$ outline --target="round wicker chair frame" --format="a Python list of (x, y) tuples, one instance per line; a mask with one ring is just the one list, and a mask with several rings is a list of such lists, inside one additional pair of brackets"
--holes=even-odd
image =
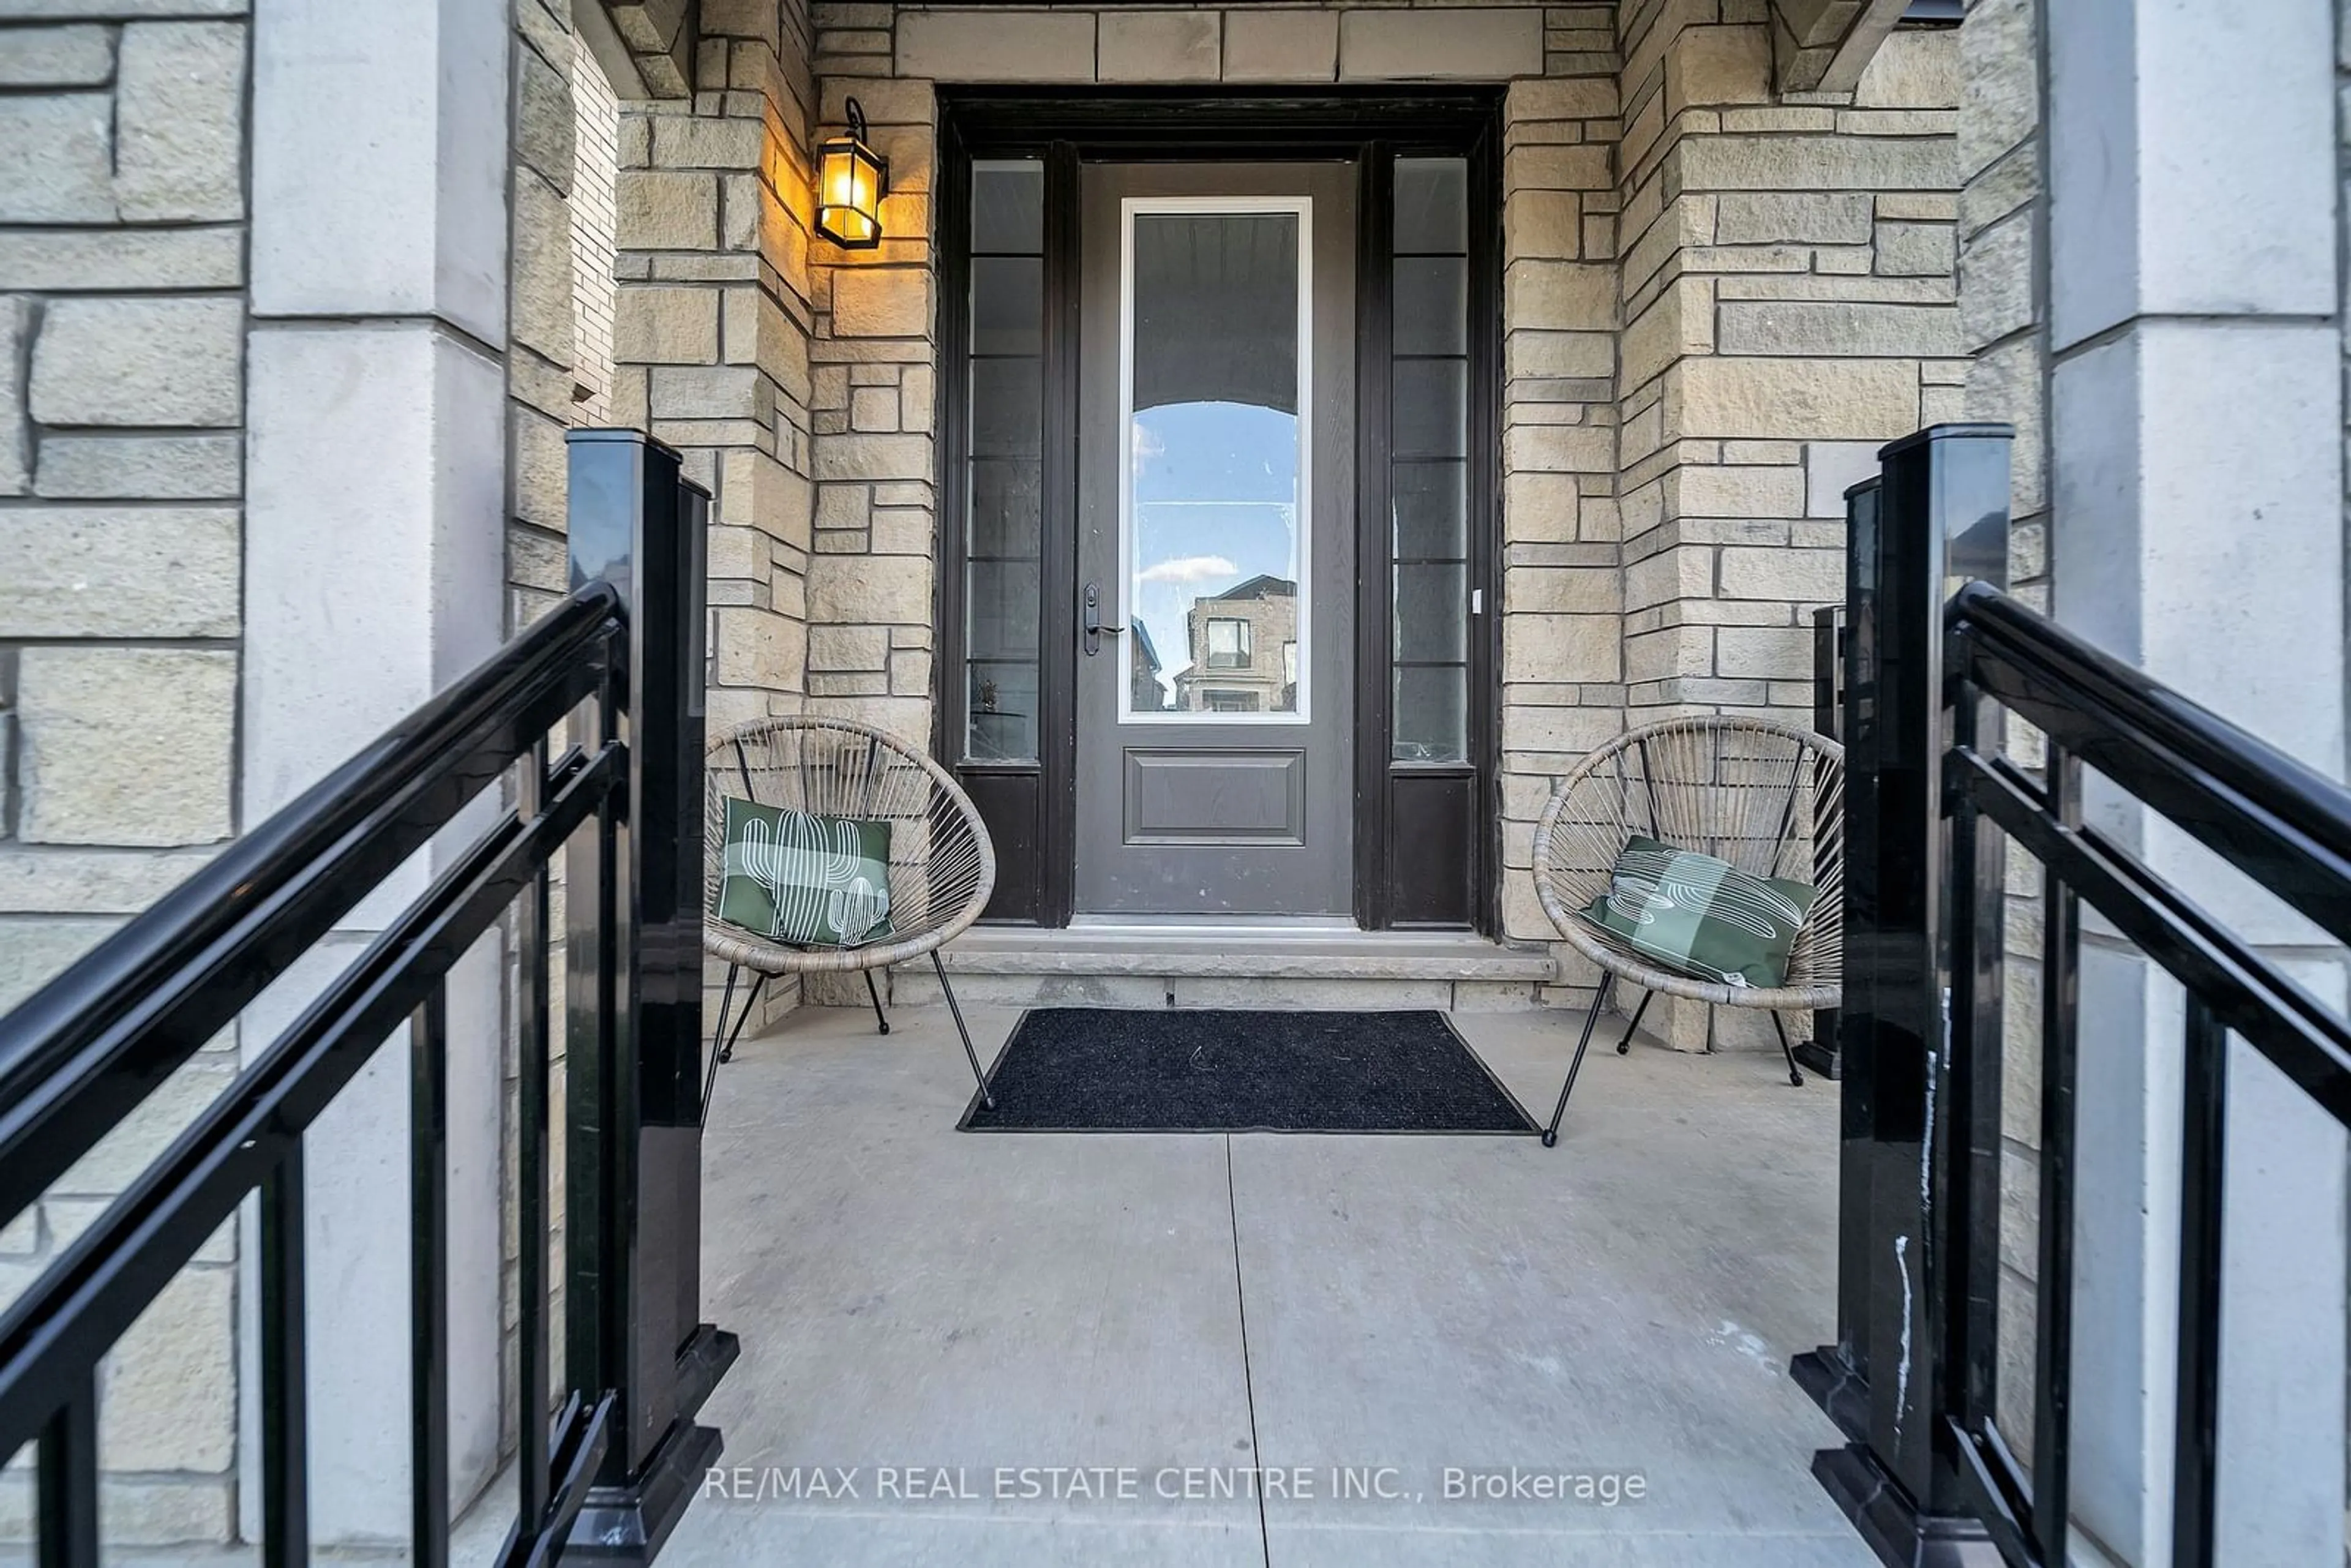
[[(1755, 716), (1702, 716), (1665, 720), (1631, 730), (1583, 758), (1558, 785), (1538, 825), (1532, 848), (1536, 889), (1543, 909), (1562, 938), (1604, 973), (1543, 1141), (1552, 1145), (1593, 1030), (1620, 977), (1645, 990), (1616, 1050), (1625, 1054), (1652, 996), (1660, 992), (1719, 1006), (1765, 1009), (1772, 1019), (1793, 1084), (1802, 1082), (1780, 1012), (1834, 1009), (1840, 1002), (1843, 923), (1843, 751), (1837, 743), (1793, 726)], [(1755, 874), (1809, 882), (1818, 892), (1792, 950), (1785, 985), (1769, 989), (1729, 986), (1668, 970), (1581, 916), (1608, 889), (1615, 858), (1635, 832), (1716, 856)]]
[[(994, 890), (997, 870), (992, 842), (975, 806), (950, 774), (921, 749), (872, 725), (831, 717), (781, 716), (749, 721), (726, 733), (705, 756), (705, 911), (715, 909), (723, 864), (725, 800), (733, 797), (820, 815), (886, 821), (891, 826), (888, 877), (891, 932), (884, 940), (852, 947), (798, 947), (706, 915), (704, 947), (729, 966), (715, 1040), (718, 1061), (728, 1059), (767, 980), (789, 974), (863, 972), (881, 1034), (891, 1032), (873, 971), (929, 956), (985, 1103), (994, 1102), (938, 949), (977, 922)], [(746, 967), (756, 977), (730, 1035), (726, 1024), (737, 979)]]

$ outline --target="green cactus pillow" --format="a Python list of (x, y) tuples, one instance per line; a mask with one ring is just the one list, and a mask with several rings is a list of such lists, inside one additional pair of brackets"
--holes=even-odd
[(724, 800), (724, 866), (713, 913), (728, 924), (795, 946), (860, 946), (891, 936), (889, 876), (890, 823), (884, 821), (821, 816), (729, 797)]
[(1634, 834), (1613, 865), (1610, 888), (1581, 913), (1583, 918), (1669, 969), (1734, 988), (1776, 988), (1785, 984), (1791, 952), (1817, 894), (1812, 885), (1784, 879), (1756, 876), (1716, 857)]

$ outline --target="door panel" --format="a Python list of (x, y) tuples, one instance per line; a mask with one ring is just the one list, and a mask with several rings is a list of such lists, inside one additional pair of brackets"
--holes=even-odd
[(1081, 174), (1079, 562), (1081, 628), (1077, 650), (1076, 903), (1081, 913), (1341, 915), (1352, 910), (1354, 536), (1354, 166), (1331, 164), (1092, 164)]
[(1256, 750), (1181, 751), (1128, 747), (1124, 753), (1125, 842), (1133, 844), (1304, 844), (1305, 755), (1302, 751)]

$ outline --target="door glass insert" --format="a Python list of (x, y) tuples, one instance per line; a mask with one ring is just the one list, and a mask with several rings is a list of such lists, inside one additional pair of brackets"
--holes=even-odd
[(1312, 668), (1296, 651), (1311, 646), (1307, 421), (1310, 358), (1301, 337), (1311, 316), (1308, 276), (1310, 207), (1303, 198), (1128, 198), (1124, 204), (1122, 384), (1126, 451), (1121, 497), (1123, 649), (1122, 717), (1304, 723)]
[(1469, 361), (1467, 162), (1458, 158), (1401, 158), (1395, 162), (1390, 356), (1393, 629), (1393, 758), (1400, 763), (1458, 764), (1468, 757), (1468, 580), (1466, 490)]
[(1039, 160), (977, 161), (972, 167), (969, 319), (965, 593), (968, 716), (963, 749), (967, 760), (1029, 762), (1038, 758), (1043, 386), (1043, 169)]

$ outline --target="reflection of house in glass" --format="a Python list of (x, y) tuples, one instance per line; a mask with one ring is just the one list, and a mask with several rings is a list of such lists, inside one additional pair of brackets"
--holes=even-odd
[(1130, 616), (1134, 654), (1130, 665), (1130, 710), (1135, 713), (1164, 712), (1168, 706), (1168, 696), (1159, 679), (1163, 664), (1147, 627), (1139, 616)]
[(1175, 676), (1175, 706), (1186, 712), (1286, 713), (1297, 710), (1297, 583), (1263, 573), (1220, 593), (1196, 600), (1187, 612), (1188, 666)]

